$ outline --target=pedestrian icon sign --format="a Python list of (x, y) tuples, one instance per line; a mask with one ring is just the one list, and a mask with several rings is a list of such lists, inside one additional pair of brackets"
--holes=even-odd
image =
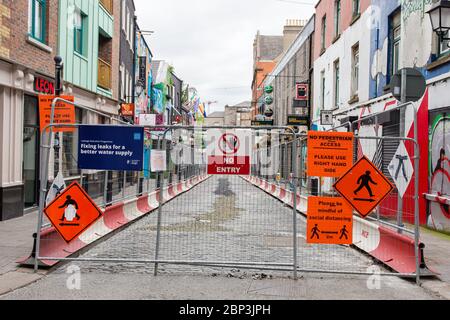
[(395, 183), (399, 194), (401, 198), (403, 198), (411, 182), (414, 171), (412, 163), (407, 150), (403, 141), (402, 141), (399, 146), (388, 168), (390, 174)]
[(85, 191), (81, 187), (76, 181), (67, 188), (52, 202), (43, 210), (49, 220), (58, 232), (67, 243), (71, 242), (87, 229), (101, 217), (103, 213)]
[(308, 204), (307, 227), (307, 244), (326, 244), (349, 245), (353, 244), (353, 212), (351, 206), (343, 198), (337, 197), (308, 197)]
[(362, 217), (366, 217), (373, 212), (376, 207), (391, 193), (394, 188), (387, 178), (383, 174), (367, 157), (363, 157), (351, 169), (338, 180), (334, 186), (337, 191), (343, 196)]

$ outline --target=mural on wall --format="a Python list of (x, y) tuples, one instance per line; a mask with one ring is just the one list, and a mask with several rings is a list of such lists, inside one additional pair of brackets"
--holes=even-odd
[(449, 158), (450, 152), (450, 114), (442, 112), (434, 112), (430, 114), (431, 126), (430, 124), (429, 151), (430, 158), (429, 161), (429, 171), (431, 178), (431, 193), (436, 196), (436, 201), (431, 201), (429, 209), (428, 226), (440, 231), (450, 231), (450, 214), (449, 205), (443, 202), (439, 197), (450, 197), (450, 162)]

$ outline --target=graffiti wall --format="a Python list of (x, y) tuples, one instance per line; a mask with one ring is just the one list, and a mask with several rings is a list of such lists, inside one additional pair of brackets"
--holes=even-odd
[(429, 174), (431, 178), (430, 185), (430, 194), (434, 200), (429, 201), (428, 220), (428, 226), (437, 230), (450, 232), (450, 214), (448, 202), (445, 199), (450, 197), (450, 163), (449, 159), (450, 151), (450, 107), (446, 109), (430, 112), (429, 152)]

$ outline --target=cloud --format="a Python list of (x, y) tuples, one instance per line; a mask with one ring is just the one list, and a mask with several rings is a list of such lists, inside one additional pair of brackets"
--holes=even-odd
[(182, 78), (184, 82), (196, 87), (203, 100), (219, 100), (219, 106), (238, 103), (242, 101), (251, 99), (251, 89), (253, 58), (253, 40), (258, 29), (263, 34), (281, 35), (286, 19), (309, 19), (314, 11), (314, 0), (304, 0), (300, 2), (309, 2), (313, 5), (304, 5), (274, 0), (174, 0), (156, 1), (152, 0), (135, 0), (138, 22), (141, 29), (156, 31), (152, 36), (146, 38), (156, 59), (166, 60), (174, 66), (176, 74)]

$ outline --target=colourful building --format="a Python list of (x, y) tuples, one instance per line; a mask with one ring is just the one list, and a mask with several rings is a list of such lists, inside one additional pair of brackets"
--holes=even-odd
[[(401, 137), (414, 139), (420, 142), (420, 160), (419, 173), (420, 223), (439, 230), (450, 231), (450, 216), (448, 212), (450, 181), (450, 165), (448, 159), (450, 134), (448, 129), (449, 121), (448, 115), (450, 103), (447, 85), (450, 75), (449, 42), (441, 39), (432, 31), (429, 14), (425, 13), (432, 7), (432, 0), (391, 1), (375, 0), (348, 1), (322, 0), (316, 6), (316, 14), (314, 78), (315, 85), (313, 118), (316, 130), (326, 130), (332, 127), (320, 125), (320, 110), (332, 110), (334, 115), (334, 125), (338, 126), (345, 123), (378, 114), (376, 122), (364, 122), (351, 129), (358, 130), (359, 135), (377, 137)], [(398, 110), (399, 102), (392, 96), (390, 85), (394, 75), (402, 68), (414, 68), (420, 71), (426, 79), (427, 87), (425, 95), (413, 105), (417, 112), (417, 123), (414, 123), (413, 108)], [(381, 204), (379, 212), (381, 216), (395, 220), (399, 212), (403, 213), (403, 221), (414, 222), (414, 174), (403, 182), (406, 188), (403, 196), (394, 193)], [(388, 169), (402, 148), (402, 142), (373, 140), (359, 143), (359, 153), (368, 155), (374, 163), (382, 167), (385, 175), (394, 183), (395, 179)], [(414, 153), (411, 144), (405, 143), (407, 156), (412, 167)], [(416, 125), (418, 134), (413, 133)]]

